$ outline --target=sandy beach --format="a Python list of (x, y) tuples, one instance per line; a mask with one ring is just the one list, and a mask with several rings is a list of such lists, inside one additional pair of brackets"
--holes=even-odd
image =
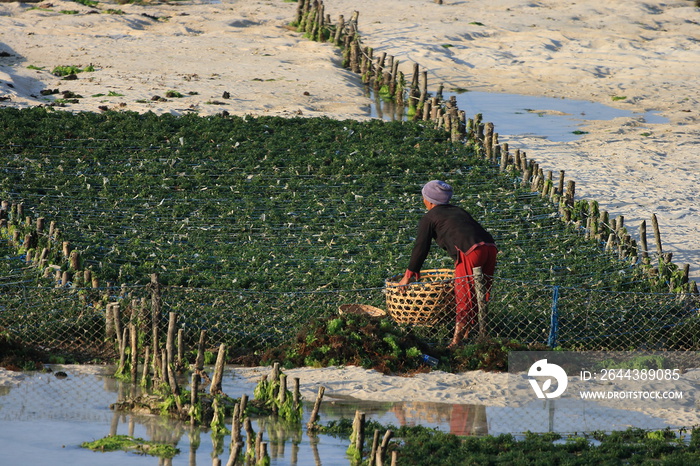
[[(576, 180), (577, 198), (595, 199), (614, 217), (623, 215), (632, 235), (637, 235), (640, 222), (658, 215), (664, 251), (671, 252), (676, 265), (691, 264), (691, 279), (700, 280), (700, 85), (700, 10), (689, 0), (637, 3), (612, 0), (604, 4), (587, 0), (578, 2), (495, 0), (490, 2), (446, 1), (441, 6), (430, 0), (328, 0), (325, 11), (333, 20), (359, 10), (359, 29), (365, 45), (400, 59), (400, 69), (409, 76), (414, 62), (428, 72), (429, 90), (434, 93), (441, 83), (448, 89), (584, 100), (631, 112), (632, 116), (587, 122), (582, 137), (564, 143), (530, 135), (500, 133), (500, 141), (527, 152), (544, 170), (565, 171), (568, 179)], [(0, 106), (25, 107), (49, 104), (67, 90), (84, 97), (60, 110), (97, 112), (107, 109), (126, 111), (210, 115), (226, 111), (233, 115), (324, 116), (340, 119), (369, 119), (371, 101), (357, 75), (342, 68), (339, 48), (310, 41), (288, 27), (296, 12), (296, 3), (268, 0), (119, 4), (109, 1), (91, 6), (60, 0), (39, 3), (0, 2)], [(448, 374), (437, 371), (408, 378), (386, 376), (359, 368), (306, 369), (285, 371), (292, 377), (301, 377), (304, 397), (314, 398), (318, 384), (326, 385), (329, 395), (371, 400), (422, 401), (500, 406), (509, 375), (483, 372)], [(675, 423), (699, 424), (695, 405), (691, 401), (671, 407), (649, 406), (653, 414)], [(91, 66), (95, 71), (79, 73), (76, 80), (66, 81), (50, 73), (55, 66)], [(650, 124), (642, 115), (655, 111), (667, 122)], [(265, 369), (242, 369), (241, 377), (258, 377)], [(693, 391), (697, 388), (697, 372), (681, 388)], [(44, 96), (40, 91), (57, 88), (59, 94)], [(165, 97), (169, 90), (179, 92), (183, 97)], [(555, 112), (546, 107), (532, 111)]]

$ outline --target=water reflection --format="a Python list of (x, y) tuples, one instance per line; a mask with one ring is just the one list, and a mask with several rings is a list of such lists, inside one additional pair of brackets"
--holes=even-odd
[[(184, 465), (211, 464), (215, 458), (226, 464), (231, 450), (231, 435), (215, 435), (207, 428), (195, 428), (186, 423), (164, 417), (111, 411), (109, 405), (132, 395), (136, 389), (111, 377), (112, 368), (66, 366), (67, 378), (59, 379), (50, 373), (25, 373), (23, 381), (4, 386), (0, 393), (0, 444), (3, 448), (2, 464), (141, 465)], [(367, 419), (386, 425), (403, 426), (420, 425), (459, 435), (497, 435), (502, 433), (543, 432), (583, 432), (597, 430), (625, 429), (630, 426), (659, 430), (667, 425), (664, 421), (639, 412), (618, 410), (589, 403), (577, 403), (571, 400), (539, 401), (516, 407), (420, 402), (376, 402), (326, 397), (320, 408), (320, 423), (324, 425), (340, 418), (352, 419), (356, 410), (364, 412)], [(303, 421), (298, 424), (290, 424), (272, 417), (257, 417), (252, 424), (255, 435), (262, 433), (273, 465), (317, 464), (324, 465), (349, 464), (346, 455), (349, 440), (325, 435), (309, 435), (305, 427), (313, 407), (313, 400), (305, 400)], [(172, 461), (122, 452), (96, 453), (79, 447), (82, 442), (100, 439), (108, 435), (127, 435), (175, 445), (181, 451)], [(235, 398), (245, 394), (252, 395), (256, 381), (244, 380), (229, 369), (225, 372), (224, 392)]]
[(370, 115), (373, 117), (388, 121), (401, 121), (407, 119), (407, 107), (403, 105), (397, 105), (394, 101), (382, 99), (377, 92), (372, 92), (369, 87), (365, 87), (365, 96), (372, 99), (373, 103), (370, 107)]
[(486, 409), (484, 405), (420, 403), (414, 402), (410, 403), (398, 403), (393, 406), (392, 411), (398, 421), (399, 426), (409, 426), (433, 424), (450, 426), (447, 432), (460, 436), (483, 436), (489, 434)]

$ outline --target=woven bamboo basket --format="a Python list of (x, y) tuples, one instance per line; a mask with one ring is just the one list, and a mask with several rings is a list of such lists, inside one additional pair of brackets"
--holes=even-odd
[(403, 287), (399, 287), (398, 283), (404, 275), (397, 275), (386, 280), (386, 296), (387, 312), (398, 324), (407, 324), (419, 326), (433, 327), (455, 309), (454, 286), (454, 271), (450, 269), (430, 269), (421, 271), (421, 281), (412, 283)]

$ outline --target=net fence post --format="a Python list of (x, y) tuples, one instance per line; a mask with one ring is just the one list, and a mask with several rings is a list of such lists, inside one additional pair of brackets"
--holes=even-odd
[[(150, 277), (151, 307), (152, 340), (153, 354), (156, 355), (160, 354), (159, 335), (159, 330), (162, 308), (162, 292), (158, 274), (153, 272)], [(163, 369), (158, 367), (160, 360), (155, 356), (153, 360), (154, 366), (154, 372), (156, 368)]]

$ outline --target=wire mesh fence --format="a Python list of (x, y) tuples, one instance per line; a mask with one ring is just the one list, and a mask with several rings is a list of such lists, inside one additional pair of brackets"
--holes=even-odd
[[(390, 286), (378, 288), (305, 292), (262, 292), (180, 287), (126, 286), (110, 288), (88, 288), (37, 286), (35, 281), (0, 282), (0, 328), (26, 343), (55, 351), (70, 352), (92, 357), (108, 357), (116, 354), (115, 338), (130, 321), (139, 326), (143, 335), (150, 336), (153, 325), (166, 329), (169, 313), (177, 313), (177, 324), (186, 347), (194, 349), (202, 329), (207, 331), (209, 341), (215, 344), (225, 343), (233, 354), (243, 354), (280, 345), (292, 340), (312, 320), (337, 316), (342, 305), (360, 304), (385, 311), (388, 316), (427, 342), (446, 345), (454, 335), (457, 305), (453, 291), (454, 279), (414, 283), (399, 298), (404, 299), (402, 307), (396, 305), (397, 291)], [(700, 297), (690, 293), (643, 293), (617, 292), (538, 284), (494, 277), (489, 302), (482, 298), (467, 304), (469, 320), (467, 342), (483, 337), (497, 338), (578, 350), (700, 350)], [(410, 308), (416, 300), (420, 301), (415, 310)], [(113, 319), (117, 308), (119, 320)]]

